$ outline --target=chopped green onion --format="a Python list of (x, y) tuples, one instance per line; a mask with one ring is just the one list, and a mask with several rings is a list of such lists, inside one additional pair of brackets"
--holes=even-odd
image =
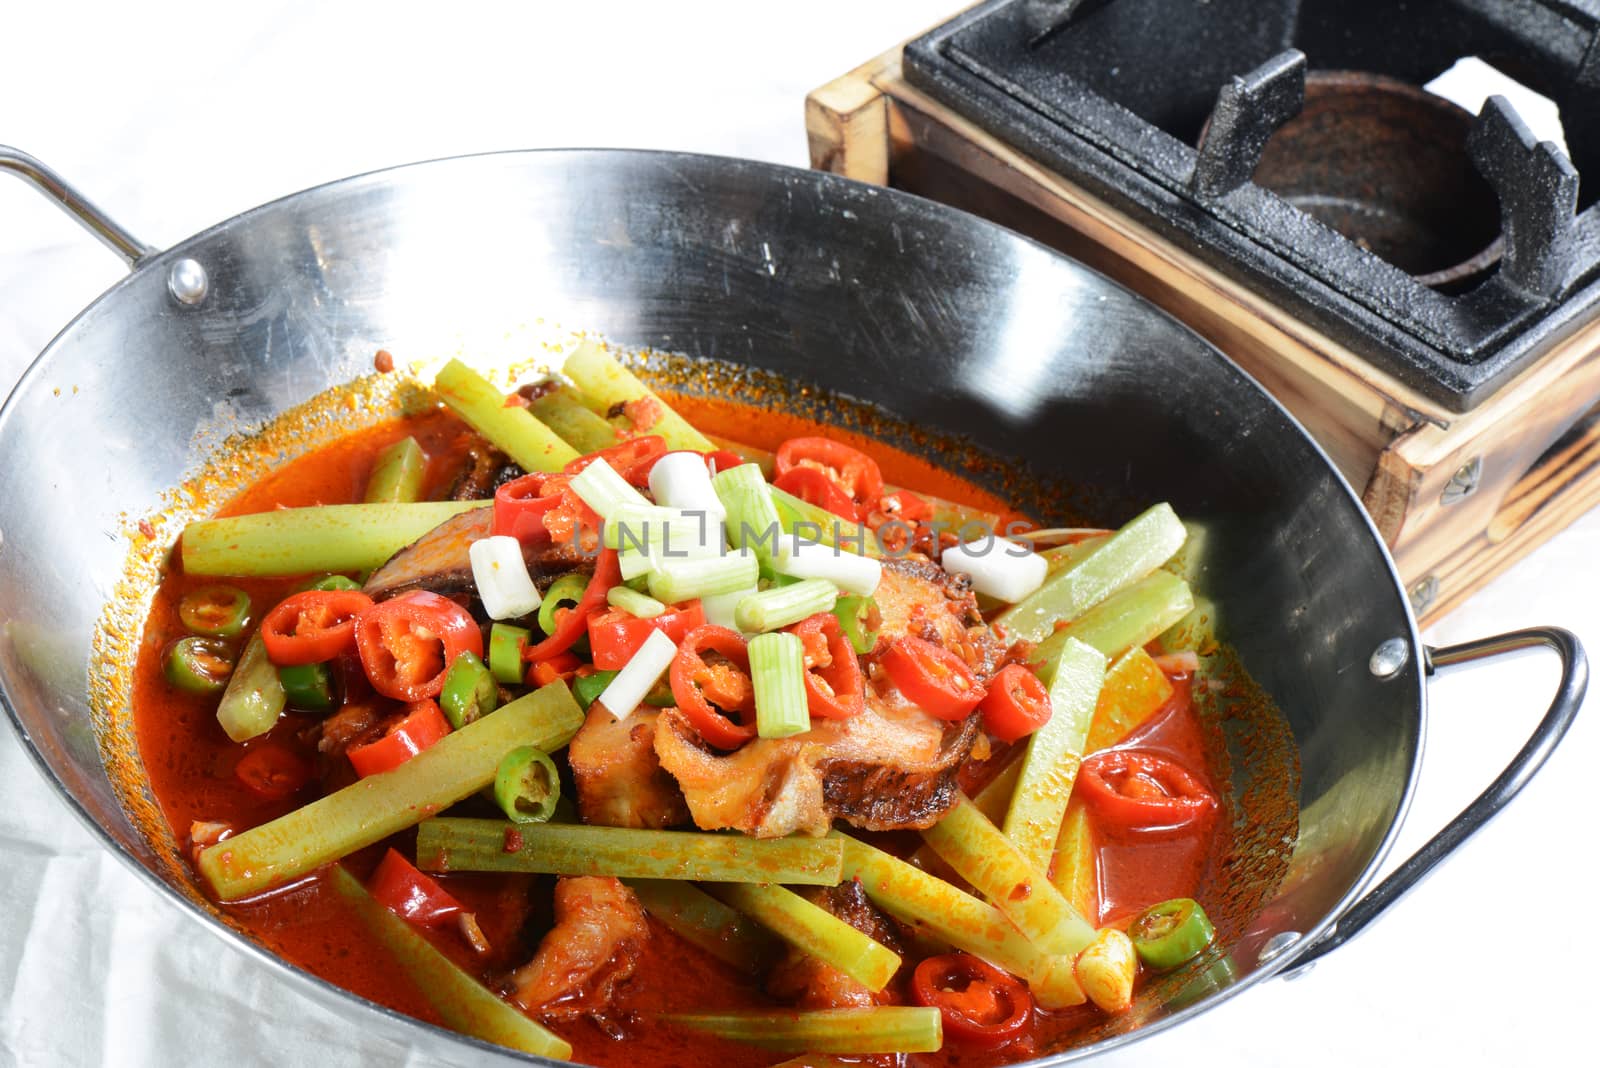
[(820, 543), (838, 548), (845, 552), (880, 558), (885, 554), (876, 534), (859, 523), (838, 516), (822, 507), (773, 487), (769, 493), (780, 516), (783, 533), (800, 542), (816, 541), (815, 532), (820, 531)]
[(759, 564), (756, 554), (737, 550), (718, 558), (662, 560), (649, 575), (648, 586), (651, 596), (670, 604), (732, 592), (754, 586), (759, 576)]
[(539, 626), (544, 635), (548, 636), (554, 634), (557, 627), (555, 614), (560, 607), (575, 607), (580, 601), (589, 581), (589, 577), (579, 573), (570, 573), (555, 580), (545, 592), (539, 608), (538, 619)]
[(529, 642), (530, 632), (524, 628), (496, 621), (491, 625), (489, 647), (489, 669), (495, 680), (506, 685), (520, 685), (524, 680), (525, 670), (522, 655)]
[(708, 623), (732, 629), (738, 629), (736, 614), (737, 606), (746, 597), (759, 591), (755, 583), (750, 586), (727, 593), (700, 597), (703, 612)]
[(631, 585), (645, 581), (649, 572), (656, 566), (656, 558), (639, 548), (629, 545), (619, 548), (618, 553), (619, 573), (624, 583)]
[(664, 1014), (660, 1018), (670, 1023), (774, 1051), (855, 1054), (875, 1054), (937, 1052), (943, 1044), (942, 1021), (938, 1008), (917, 1006), (874, 1006), (803, 1011), (788, 1010), (731, 1012), (712, 1014)]
[(570, 386), (561, 385), (529, 402), (529, 411), (582, 455), (602, 450), (617, 443), (618, 435), (616, 428), (602, 417), (584, 406)]
[(457, 514), (485, 506), (476, 500), (391, 504), (346, 504), (284, 509), (190, 522), (180, 538), (184, 571), (194, 575), (281, 576), (318, 572), (364, 571), (379, 567), (397, 552)]
[(1052, 575), (1038, 590), (997, 617), (994, 623), (1003, 629), (1010, 640), (1042, 641), (1049, 637), (1058, 621), (1072, 622), (1096, 605), (1148, 575), (1176, 553), (1188, 536), (1185, 528), (1168, 503), (1157, 504), (1124, 525), (1113, 537), (1075, 564)]
[(704, 459), (698, 454), (682, 451), (665, 454), (651, 468), (648, 479), (651, 492), (658, 503), (692, 514), (699, 514), (718, 521), (725, 519), (726, 510), (716, 493)]
[(839, 622), (841, 630), (857, 654), (862, 655), (869, 653), (875, 648), (881, 619), (876, 601), (872, 596), (841, 596), (832, 610)]
[(758, 735), (763, 738), (783, 738), (806, 732), (811, 727), (807, 701), (803, 644), (798, 636), (790, 633), (776, 632), (757, 635), (748, 642), (750, 669), (756, 707)]
[(602, 457), (593, 459), (570, 481), (570, 488), (603, 519), (608, 520), (625, 508), (650, 508), (650, 502), (613, 469), (607, 460)]
[(369, 503), (390, 503), (419, 501), (428, 460), (414, 437), (407, 436), (392, 444), (377, 457), (367, 485), (365, 501)]
[(654, 558), (695, 558), (718, 555), (725, 549), (721, 520), (701, 513), (692, 514), (659, 505), (630, 505), (620, 507), (606, 519), (601, 528), (602, 544), (626, 553), (639, 554)]
[(576, 678), (572, 681), (572, 692), (580, 705), (585, 711), (599, 697), (620, 672), (613, 670), (598, 670), (591, 674)]
[(231, 740), (241, 743), (267, 732), (276, 723), (286, 704), (286, 695), (275, 668), (268, 658), (259, 632), (247, 642), (236, 664), (217, 708), (217, 719)]
[(600, 411), (608, 411), (620, 405), (647, 400), (653, 401), (653, 420), (645, 432), (662, 436), (671, 450), (686, 450), (704, 453), (716, 448), (709, 440), (679, 415), (607, 352), (598, 342), (584, 339), (566, 359), (563, 370), (582, 392), (588, 402)]
[(460, 968), (410, 924), (374, 899), (353, 875), (335, 865), (332, 876), (334, 888), (343, 897), (448, 1026), (461, 1033), (492, 1043), (554, 1060), (566, 1060), (573, 1054), (570, 1044), (525, 1015)]
[(1086, 738), (1106, 672), (1106, 658), (1095, 649), (1069, 637), (1057, 657), (1040, 675), (1048, 690), (1051, 709), (1050, 719), (1029, 737), (1022, 761), (1022, 769), (1003, 822), (1003, 833), (1034, 868), (1042, 872), (1048, 871), (1084, 750)]
[(326, 712), (332, 709), (334, 704), (334, 688), (332, 671), (326, 662), (298, 665), (282, 666), (277, 669), (279, 680), (285, 694), (287, 705), (291, 708), (315, 712)]
[(617, 586), (607, 590), (607, 604), (640, 619), (652, 619), (666, 612), (666, 605), (660, 601), (624, 586)]
[(794, 542), (784, 539), (780, 545), (774, 567), (784, 574), (798, 578), (829, 581), (840, 589), (859, 596), (871, 596), (881, 581), (882, 565), (876, 558), (856, 554), (836, 546), (813, 542)]
[(1177, 898), (1154, 905), (1140, 913), (1127, 930), (1135, 950), (1146, 965), (1157, 970), (1170, 970), (1194, 958), (1210, 944), (1216, 932), (1201, 906), (1191, 898)]
[(815, 614), (831, 612), (838, 597), (838, 590), (832, 583), (822, 579), (807, 579), (790, 584), (774, 587), (745, 597), (736, 607), (735, 617), (739, 631), (760, 632), (774, 631), (799, 622)]
[(566, 744), (584, 720), (565, 685), (555, 681), (446, 736), (394, 769), (374, 774), (274, 820), (252, 828), (201, 851), (197, 867), (222, 901), (231, 901), (278, 886), (398, 832), (490, 785), (507, 749), (528, 743), (550, 752)]
[(428, 871), (492, 871), (721, 882), (781, 883), (832, 886), (840, 881), (841, 847), (839, 841), (804, 837), (761, 839), (711, 833), (560, 824), (518, 825), (496, 820), (434, 817), (419, 824), (417, 864)]
[(550, 756), (535, 746), (521, 746), (508, 752), (498, 765), (494, 785), (494, 795), (496, 802), (511, 821), (519, 824), (547, 822), (554, 813), (561, 793), (561, 785), (558, 771)]
[(619, 720), (626, 719), (667, 671), (677, 654), (677, 648), (673, 641), (660, 630), (652, 629), (644, 642), (601, 694), (598, 701)]
[(441, 399), (465, 421), (528, 472), (556, 472), (581, 455), (525, 409), (516, 405), (507, 405), (505, 395), (484, 378), (458, 360), (452, 359), (436, 374), (434, 388)]
[(762, 565), (771, 564), (782, 535), (778, 514), (773, 503), (771, 491), (757, 465), (743, 464), (718, 473), (712, 480), (712, 485), (727, 514), (727, 536), (731, 544), (737, 548), (753, 550)]
[(1072, 637), (1096, 649), (1109, 658), (1115, 658), (1128, 649), (1148, 643), (1187, 615), (1194, 606), (1192, 593), (1184, 581), (1164, 570), (1159, 570), (1095, 606), (1067, 627), (1041, 642), (1030, 659), (1033, 664), (1048, 663), (1057, 656), (1067, 637)]
[(689, 882), (651, 879), (626, 879), (626, 883), (649, 914), (680, 936), (720, 960), (746, 973), (756, 973), (771, 955), (776, 941), (766, 930)]
[(491, 671), (477, 655), (465, 650), (453, 662), (446, 676), (439, 700), (441, 708), (453, 729), (457, 730), (493, 711), (498, 705), (499, 691)]
[(245, 591), (226, 585), (207, 585), (192, 591), (182, 598), (179, 605), (179, 616), (185, 626), (196, 634), (217, 637), (237, 637), (250, 622), (251, 599)]
[(1095, 928), (1080, 916), (1049, 881), (967, 798), (962, 797), (934, 827), (922, 831), (923, 838), (945, 862), (999, 909), (1042, 952), (1051, 956), (1076, 954), (1095, 940)]
[(306, 583), (297, 588), (297, 592), (303, 592), (308, 590), (325, 591), (349, 591), (362, 589), (361, 584), (344, 575), (338, 574), (328, 574)]
[(712, 887), (710, 893), (730, 906), (752, 917), (795, 947), (861, 983), (873, 992), (881, 991), (900, 969), (901, 959), (896, 953), (848, 923), (782, 886), (727, 884)]
[(540, 607), (541, 597), (529, 573), (519, 541), (513, 537), (500, 535), (477, 539), (468, 546), (468, 554), (476, 590), (485, 612), (493, 620), (519, 618), (531, 614)]
[(195, 636), (189, 636), (177, 640), (168, 647), (164, 663), (164, 674), (169, 683), (183, 692), (204, 695), (222, 691), (235, 669), (235, 659), (229, 644), (219, 638)]

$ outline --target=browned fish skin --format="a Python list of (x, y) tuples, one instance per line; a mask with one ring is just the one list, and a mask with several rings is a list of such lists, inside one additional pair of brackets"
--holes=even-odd
[(468, 447), (466, 465), (456, 479), (449, 492), (448, 499), (461, 501), (490, 499), (499, 486), (526, 473), (521, 467), (511, 462), (507, 455), (484, 440)]
[[(445, 596), (476, 593), (468, 551), (471, 543), (493, 534), (493, 507), (482, 507), (461, 513), (447, 520), (410, 545), (396, 553), (367, 579), (362, 591), (377, 601), (415, 590), (427, 590)], [(592, 573), (594, 562), (569, 545), (545, 543), (523, 545), (524, 558), (536, 583), (573, 571)]]
[[(863, 984), (812, 956), (791, 947), (769, 973), (765, 985), (768, 993), (805, 1010), (856, 1007), (891, 1004), (896, 1000), (891, 986), (875, 994)], [(897, 933), (889, 922), (870, 902), (858, 882), (852, 880), (835, 887), (811, 887), (795, 890), (802, 896), (903, 957), (904, 951)]]
[[(763, 838), (794, 833), (825, 834), (835, 817), (871, 831), (931, 827), (956, 802), (958, 773), (980, 733), (977, 715), (949, 725), (930, 716), (904, 698), (869, 656), (865, 711), (847, 720), (815, 720), (810, 731), (788, 739), (755, 739), (731, 754), (708, 748), (688, 721), (675, 711), (659, 719), (655, 745), (662, 767), (677, 780), (696, 825), (703, 829), (734, 829)], [(882, 617), (878, 650), (910, 632), (960, 654), (984, 683), (997, 667), (1005, 651), (982, 621), (969, 584), (921, 557), (884, 561), (883, 578), (876, 595)]]
[(584, 723), (569, 744), (567, 754), (577, 790), (578, 809), (585, 823), (624, 827), (659, 829), (690, 823), (689, 811), (676, 781), (662, 769), (654, 747), (658, 712), (642, 708), (621, 723), (597, 701), (591, 705)]
[(603, 1017), (611, 1008), (616, 989), (632, 977), (649, 930), (645, 914), (633, 893), (616, 878), (587, 876), (559, 878), (554, 889), (555, 925), (542, 940), (532, 960), (508, 976), (506, 987), (510, 999), (526, 1012), (546, 1018)]

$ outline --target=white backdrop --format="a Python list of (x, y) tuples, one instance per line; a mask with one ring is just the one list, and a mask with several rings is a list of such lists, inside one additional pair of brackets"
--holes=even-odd
[[(805, 164), (804, 92), (952, 12), (960, 0), (425, 5), (269, 1), (252, 4), (0, 5), (0, 138), (47, 160), (144, 240), (161, 246), (267, 199), (334, 178), (395, 163), (467, 152), (542, 146), (655, 146)], [(1370, 932), (1294, 983), (1272, 982), (1189, 1024), (1101, 1064), (1173, 1063), (1180, 1057), (1249, 1065), (1566, 1063), (1586, 1041), (1599, 936), (1593, 919), (1594, 771), (1600, 728), (1592, 711), (1517, 805)], [(270, 974), (191, 925), (98, 848), (32, 771), (8, 730), (0, 733), (0, 1065), (282, 1064), (314, 1058), (320, 1066), (424, 1063), (295, 995)], [(117, 260), (21, 183), (0, 180), (0, 385), (7, 389), (51, 336), (122, 272)], [(1555, 677), (1552, 666), (1534, 658), (1436, 681), (1427, 765), (1400, 848), (1412, 849), (1492, 778), (1535, 722)], [(1440, 643), (1537, 623), (1558, 623), (1600, 641), (1600, 515), (1589, 515), (1429, 632)], [(44, 502), (1, 501), (3, 514)]]

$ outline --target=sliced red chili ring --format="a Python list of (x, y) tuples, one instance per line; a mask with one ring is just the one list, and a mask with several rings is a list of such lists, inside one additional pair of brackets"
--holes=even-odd
[(775, 458), (776, 473), (780, 478), (791, 470), (802, 467), (814, 468), (833, 480), (840, 489), (851, 498), (858, 510), (871, 505), (884, 491), (881, 471), (876, 461), (858, 449), (824, 437), (799, 437), (788, 439), (780, 445)]
[(550, 534), (545, 524), (545, 515), (563, 502), (560, 486), (548, 492), (545, 487), (549, 474), (535, 473), (519, 477), (498, 487), (495, 491), (492, 532), (497, 535), (514, 537), (525, 543), (537, 543), (549, 538)]
[(859, 514), (856, 504), (834, 479), (818, 468), (807, 466), (793, 467), (776, 478), (773, 484), (777, 489), (795, 496), (845, 519), (857, 521)]
[(440, 695), (449, 667), (461, 653), (469, 651), (481, 658), (483, 652), (482, 633), (469, 613), (451, 600), (427, 591), (416, 591), (372, 605), (357, 618), (355, 626), (356, 643), (365, 675), (378, 693), (402, 701), (416, 701)]
[(960, 1041), (991, 1049), (1004, 1044), (1023, 1032), (1031, 1019), (1034, 1005), (1030, 992), (1021, 981), (967, 953), (951, 953), (923, 959), (913, 973), (912, 996), (919, 1004), (939, 1009), (945, 1034)]
[(1034, 672), (1020, 664), (1013, 663), (1005, 666), (990, 682), (987, 694), (980, 704), (987, 732), (1007, 742), (1013, 742), (1042, 728), (1051, 719), (1052, 709), (1049, 693)]
[(605, 459), (608, 465), (632, 485), (639, 487), (648, 486), (648, 475), (655, 462), (668, 451), (665, 439), (659, 435), (647, 434), (629, 438), (613, 445), (570, 461), (563, 469), (563, 473), (570, 476), (578, 474), (597, 459)]
[(789, 629), (802, 639), (808, 709), (811, 715), (819, 718), (844, 719), (858, 714), (865, 709), (864, 680), (857, 655), (834, 614), (825, 611), (809, 617)]
[(352, 646), (357, 617), (372, 607), (373, 601), (360, 591), (338, 590), (309, 590), (291, 595), (271, 610), (261, 623), (260, 632), (269, 659), (276, 665), (287, 666), (322, 662), (332, 659)]
[(365, 777), (394, 769), (400, 766), (450, 733), (450, 727), (439, 705), (435, 701), (425, 699), (408, 704), (403, 716), (389, 724), (383, 736), (373, 741), (347, 750), (350, 762), (360, 776)]
[(378, 902), (400, 917), (425, 928), (436, 927), (451, 917), (463, 911), (463, 906), (434, 879), (419, 871), (394, 849), (390, 848), (367, 883), (368, 890)]
[(912, 635), (905, 635), (894, 642), (882, 655), (881, 661), (890, 678), (905, 697), (936, 718), (952, 721), (961, 719), (971, 712), (985, 696), (985, 690), (962, 659), (942, 646)]
[(727, 449), (717, 449), (703, 454), (707, 463), (709, 472), (714, 475), (719, 472), (741, 465), (746, 462), (744, 458), (734, 451)]
[(604, 606), (607, 590), (621, 582), (619, 559), (616, 550), (602, 548), (597, 559), (595, 570), (579, 601), (573, 608), (555, 614), (554, 629), (544, 640), (528, 648), (524, 654), (526, 659), (534, 662), (551, 658), (568, 650), (586, 633), (588, 618)]
[(687, 634), (706, 623), (700, 600), (691, 600), (651, 618), (640, 618), (616, 608), (590, 616), (587, 625), (594, 665), (597, 670), (621, 670), (655, 630), (661, 631), (676, 644), (681, 642)]
[(1075, 786), (1097, 814), (1102, 830), (1147, 834), (1173, 833), (1209, 818), (1217, 810), (1217, 799), (1193, 774), (1171, 760), (1153, 753), (1112, 749), (1093, 754), (1082, 763)]
[[(691, 632), (682, 641), (669, 673), (671, 689), (677, 705), (707, 743), (725, 750), (735, 749), (756, 735), (754, 690), (749, 677), (749, 657), (745, 639), (732, 629), (707, 624)], [(724, 660), (709, 664), (702, 655), (708, 652), (718, 654)]]
[(275, 742), (253, 745), (234, 767), (235, 777), (256, 796), (268, 801), (283, 801), (299, 792), (312, 778), (313, 770), (309, 762), (286, 746)]

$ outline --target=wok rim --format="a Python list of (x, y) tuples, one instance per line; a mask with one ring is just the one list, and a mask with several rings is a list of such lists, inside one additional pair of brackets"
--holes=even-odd
[[(1416, 738), (1405, 784), (1389, 825), (1362, 872), (1316, 925), (1250, 973), (1178, 1010), (1098, 1041), (1018, 1063), (1018, 1067), (1072, 1063), (1125, 1047), (1176, 1026), (1291, 968), (1301, 955), (1332, 932), (1346, 912), (1371, 888), (1400, 835), (1412, 804), (1424, 756), (1428, 722), (1426, 651), (1394, 560), (1361, 500), (1322, 446), (1272, 393), (1192, 327), (1136, 292), (1065, 253), (987, 219), (907, 191), (860, 182), (828, 172), (735, 156), (652, 149), (563, 147), (468, 153), (392, 165), (306, 187), (251, 207), (137, 261), (129, 271), (77, 312), (30, 362), (0, 406), (0, 442), (24, 393), (78, 326), (142, 274), (165, 266), (212, 236), (303, 199), (386, 180), (421, 169), (513, 158), (623, 159), (636, 158), (742, 168), (767, 180), (785, 177), (809, 181), (822, 188), (868, 187), (886, 203), (902, 202), (958, 225), (988, 230), (1045, 253), (1123, 293), (1145, 313), (1163, 317), (1189, 335), (1238, 380), (1237, 387), (1255, 391), (1305, 443), (1334, 478), (1348, 505), (1354, 508), (1382, 562), (1401, 609), (1416, 682)], [(381, 1015), (403, 1028), (417, 1028), (435, 1044), (453, 1045), (521, 1063), (547, 1065), (567, 1064), (499, 1045), (410, 1016), (340, 986), (273, 953), (227, 925), (168, 883), (103, 828), (48, 764), (13, 705), (4, 674), (0, 672), (0, 705), (31, 763), (81, 824), (113, 855), (156, 891), (157, 896), (190, 916), (221, 941), (272, 971), (296, 991), (334, 1012), (340, 1002)]]

